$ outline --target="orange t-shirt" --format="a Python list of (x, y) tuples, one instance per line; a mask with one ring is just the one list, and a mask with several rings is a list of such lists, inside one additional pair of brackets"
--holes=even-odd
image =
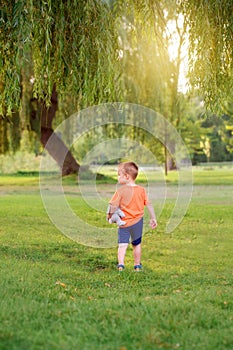
[(110, 205), (114, 207), (118, 207), (125, 213), (125, 217), (121, 219), (127, 222), (123, 227), (127, 227), (133, 225), (139, 221), (143, 217), (144, 213), (144, 206), (148, 204), (149, 200), (146, 191), (143, 187), (137, 185), (133, 186), (123, 185), (117, 189), (117, 190), (110, 201)]

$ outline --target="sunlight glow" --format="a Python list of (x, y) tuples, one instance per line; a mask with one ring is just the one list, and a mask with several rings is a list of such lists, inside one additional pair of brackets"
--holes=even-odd
[[(169, 20), (167, 26), (167, 31), (166, 35), (168, 36), (169, 40), (168, 52), (171, 60), (173, 61), (180, 60), (179, 80), (178, 87), (179, 92), (186, 93), (188, 89), (188, 81), (187, 77), (188, 67), (188, 37), (187, 33), (184, 33), (184, 16), (180, 13), (176, 20)], [(180, 47), (180, 53), (178, 52)], [(182, 39), (182, 44), (181, 42)]]

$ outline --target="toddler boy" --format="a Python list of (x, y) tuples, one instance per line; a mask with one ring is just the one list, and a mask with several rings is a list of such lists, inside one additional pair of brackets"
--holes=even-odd
[(133, 162), (125, 162), (118, 165), (118, 181), (121, 186), (116, 191), (109, 203), (110, 207), (109, 211), (110, 215), (118, 208), (122, 210), (125, 216), (124, 219), (125, 225), (118, 227), (118, 270), (121, 271), (124, 269), (124, 261), (126, 252), (130, 239), (133, 247), (134, 265), (134, 271), (141, 271), (142, 267), (141, 262), (141, 247), (143, 224), (144, 206), (146, 206), (150, 215), (150, 225), (153, 230), (157, 227), (157, 223), (153, 207), (149, 200), (144, 188), (135, 184), (138, 173), (138, 166)]

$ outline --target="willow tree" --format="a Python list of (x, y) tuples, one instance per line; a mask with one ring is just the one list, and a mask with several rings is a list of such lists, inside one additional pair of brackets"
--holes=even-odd
[[(83, 107), (106, 101), (117, 101), (118, 82), (115, 75), (117, 62), (117, 36), (114, 25), (114, 18), (106, 2), (99, 0), (74, 1), (64, 0), (60, 1), (44, 0), (21, 0), (11, 1), (3, 0), (1, 10), (1, 21), (0, 38), (1, 48), (0, 71), (1, 96), (0, 103), (0, 116), (10, 116), (21, 107), (22, 87), (27, 83), (32, 83), (33, 107), (31, 117), (39, 120), (40, 127), (39, 131), (41, 141), (44, 147), (53, 132), (52, 123), (58, 107), (58, 97), (66, 95), (75, 96), (77, 103)], [(58, 136), (52, 148), (47, 149), (61, 167), (63, 175), (78, 171), (79, 165)], [(60, 164), (65, 151), (66, 156), (64, 164)]]
[[(225, 112), (228, 102), (232, 100), (233, 69), (233, 14), (232, 1), (196, 0), (191, 1), (165, 0), (160, 1), (154, 0), (128, 0), (126, 5), (122, 0), (114, 1), (116, 10), (121, 13), (124, 31), (122, 29), (122, 56), (125, 62), (126, 69), (124, 75), (129, 97), (140, 103), (151, 107), (160, 112), (178, 129), (183, 116), (181, 108), (182, 97), (179, 93), (178, 84), (182, 56), (186, 54), (189, 59), (189, 72), (190, 84), (194, 91), (203, 98), (206, 108), (219, 113)], [(169, 46), (172, 46), (174, 38), (170, 24), (176, 29), (176, 57), (172, 59), (169, 55)], [(183, 44), (189, 42), (189, 52), (184, 52)], [(173, 165), (168, 156), (169, 167)]]
[(203, 98), (208, 109), (217, 112), (221, 112), (227, 110), (227, 102), (232, 101), (233, 93), (233, 8), (231, 0), (223, 0), (219, 1), (213, 0), (187, 0), (181, 2), (181, 9), (187, 17), (189, 25), (189, 62), (190, 66), (189, 70), (189, 74), (191, 85), (198, 90), (199, 93)]
[[(160, 1), (156, 0), (128, 0), (127, 4), (132, 6), (134, 10), (144, 16), (144, 26), (152, 25), (158, 40), (161, 40), (161, 31), (165, 24), (164, 19), (167, 14), (176, 13), (176, 16), (183, 15), (185, 20), (186, 32), (189, 42), (188, 57), (189, 55), (189, 74), (190, 84), (203, 99), (207, 108), (215, 112), (223, 112), (227, 107), (227, 102), (232, 101), (233, 89), (233, 11), (232, 0), (164, 0)], [(118, 0), (117, 3), (124, 4), (123, 0)], [(167, 45), (164, 39), (161, 43)]]
[[(187, 24), (186, 28), (190, 44), (189, 59), (189, 72), (191, 85), (203, 96), (207, 107), (213, 110), (224, 109), (225, 101), (232, 99), (233, 69), (232, 0), (161, 0), (113, 0), (109, 1), (99, 0), (62, 0), (58, 1), (46, 0), (17, 0), (13, 1), (1, 0), (0, 39), (1, 48), (0, 71), (0, 115), (4, 116), (16, 113), (20, 107), (22, 91), (26, 78), (32, 83), (33, 103), (35, 107), (33, 117), (39, 118), (40, 126), (41, 140), (44, 146), (53, 131), (52, 124), (58, 105), (58, 99), (65, 95), (76, 96), (79, 106), (83, 107), (107, 101), (119, 101), (118, 95), (120, 83), (119, 72), (125, 66), (118, 66), (120, 56), (118, 36), (119, 23), (125, 23), (117, 19), (125, 13), (130, 17), (130, 10), (133, 17), (137, 16), (138, 34), (150, 27), (154, 29), (154, 35), (161, 46), (166, 45), (166, 39), (163, 35), (165, 27), (166, 14), (182, 13)], [(79, 166), (68, 151), (65, 164), (60, 164), (64, 174), (78, 170)], [(62, 151), (67, 152), (65, 145), (58, 138), (56, 148), (49, 151), (60, 163), (59, 155)], [(172, 106), (174, 113), (178, 113), (175, 93), (173, 99)], [(177, 85), (177, 76), (173, 76), (173, 93)], [(169, 72), (170, 67), (162, 65), (161, 69)], [(138, 100), (136, 94), (134, 102), (139, 103), (145, 100)], [(127, 30), (127, 26), (122, 26), (121, 31)]]

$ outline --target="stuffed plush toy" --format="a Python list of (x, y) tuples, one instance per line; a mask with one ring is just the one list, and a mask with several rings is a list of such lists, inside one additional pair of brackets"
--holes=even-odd
[[(108, 221), (110, 224), (115, 223), (119, 226), (122, 226), (126, 224), (126, 222), (120, 219), (125, 217), (125, 215), (121, 210), (120, 208), (117, 208), (115, 212), (111, 215), (112, 216), (108, 218)], [(109, 213), (109, 207), (107, 213), (108, 215)]]

